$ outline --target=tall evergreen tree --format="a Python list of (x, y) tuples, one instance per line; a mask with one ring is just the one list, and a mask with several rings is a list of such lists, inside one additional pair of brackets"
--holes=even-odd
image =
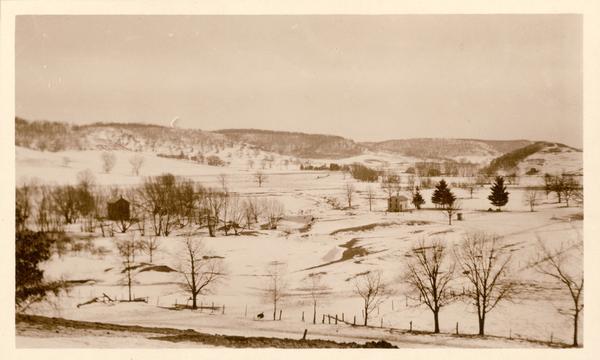
[(439, 206), (444, 207), (448, 206), (453, 204), (456, 199), (455, 195), (451, 191), (448, 187), (444, 179), (443, 179), (437, 184), (431, 199), (432, 203)]
[(509, 191), (508, 193), (504, 184), (504, 178), (500, 176), (497, 176), (494, 183), (491, 188), (491, 193), (488, 198), (492, 204), (499, 209), (507, 204), (509, 199)]
[(416, 187), (416, 190), (414, 194), (413, 195), (412, 202), (414, 206), (418, 209), (422, 208), (421, 207), (425, 202), (425, 201), (420, 193), (419, 187)]

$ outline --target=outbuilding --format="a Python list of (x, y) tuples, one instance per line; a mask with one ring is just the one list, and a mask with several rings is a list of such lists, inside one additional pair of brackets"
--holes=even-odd
[(402, 195), (397, 195), (399, 196), (391, 196), (388, 200), (388, 207), (387, 211), (390, 212), (400, 212), (408, 209), (409, 207), (409, 199), (406, 197)]
[(113, 202), (108, 202), (107, 205), (108, 219), (115, 221), (125, 221), (130, 219), (130, 203), (121, 196), (119, 199)]

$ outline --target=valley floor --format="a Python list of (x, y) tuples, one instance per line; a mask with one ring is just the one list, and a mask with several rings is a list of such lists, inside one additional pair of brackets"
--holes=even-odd
[[(206, 229), (186, 227), (160, 239), (160, 247), (151, 261), (145, 254), (137, 254), (133, 296), (147, 299), (142, 303), (112, 302), (78, 306), (104, 294), (122, 301), (128, 294), (123, 282), (123, 266), (115, 246), (115, 240), (141, 236), (133, 231), (105, 239), (100, 232), (84, 233), (78, 223), (66, 229), (73, 240), (63, 254), (56, 254), (42, 266), (48, 279), (65, 279), (75, 284), (70, 292), (52, 300), (55, 304), (30, 307), (31, 314), (82, 321), (184, 330), (191, 329), (204, 334), (224, 334), (232, 336), (301, 339), (304, 329), (308, 330), (307, 339), (341, 342), (387, 341), (399, 347), (534, 347), (571, 343), (573, 331), (571, 317), (562, 314), (571, 306), (569, 294), (549, 278), (535, 271), (531, 265), (539, 255), (538, 242), (554, 248), (581, 240), (583, 225), (583, 208), (574, 206), (566, 207), (542, 193), (539, 206), (532, 213), (523, 201), (525, 188), (509, 186), (510, 200), (502, 212), (489, 211), (489, 186), (477, 188), (472, 194), (451, 184), (461, 179), (447, 179), (461, 204), (463, 219), (450, 225), (443, 212), (430, 208), (431, 189), (421, 191), (427, 202), (425, 209), (396, 213), (385, 212), (386, 197), (377, 184), (356, 182), (340, 172), (286, 171), (268, 171), (268, 181), (260, 187), (255, 182), (250, 171), (227, 168), (226, 179), (230, 188), (241, 195), (277, 199), (285, 205), (285, 216), (277, 230), (264, 230), (256, 226), (242, 235), (209, 237)], [(467, 234), (478, 231), (499, 235), (502, 248), (512, 254), (510, 274), (519, 284), (520, 290), (511, 301), (501, 302), (486, 318), (486, 338), (477, 337), (477, 317), (469, 301), (458, 301), (443, 308), (440, 314), (441, 335), (424, 333), (433, 329), (432, 313), (411, 294), (401, 276), (406, 271), (407, 255), (419, 241), (438, 239), (448, 247), (448, 262)], [(198, 238), (212, 254), (223, 258), (227, 276), (212, 292), (203, 294), (198, 299), (199, 305), (218, 307), (215, 311), (172, 310), (189, 302), (189, 294), (182, 290), (182, 275), (174, 270), (181, 261), (182, 240), (187, 237)], [(17, 346), (78, 347), (160, 347), (199, 344), (190, 342), (178, 343), (153, 340), (136, 333), (124, 337), (93, 330), (82, 333), (70, 330), (55, 336), (55, 328), (41, 328), (17, 323)], [(348, 321), (362, 323), (362, 299), (355, 293), (354, 278), (370, 271), (381, 271), (391, 293), (369, 317), (369, 328), (325, 321), (323, 315), (343, 317)], [(286, 263), (287, 295), (277, 309), (283, 311), (281, 322), (272, 320), (272, 303), (265, 298), (266, 267), (274, 260)], [(217, 170), (159, 159), (146, 165), (155, 172), (167, 170), (190, 177), (206, 186), (218, 187)], [(316, 324), (312, 324), (312, 303), (307, 287), (313, 273), (319, 273), (330, 292), (319, 301)], [(51, 163), (45, 163), (56, 177), (48, 181), (76, 182), (75, 174), (84, 166), (84, 153), (67, 173)], [(126, 175), (124, 169), (118, 177), (96, 174), (100, 184), (138, 184), (143, 178)], [(351, 209), (331, 207), (332, 197), (344, 204), (343, 185), (354, 181), (356, 192)], [(39, 176), (43, 170), (29, 162), (17, 167), (18, 174)], [(467, 285), (459, 272), (452, 287), (459, 294)], [(570, 271), (580, 273), (583, 260), (575, 258), (569, 261)], [(366, 193), (370, 186), (378, 193), (370, 212)], [(583, 340), (583, 320), (579, 322), (579, 338)], [(224, 346), (217, 343), (200, 343), (201, 346)], [(265, 320), (255, 320), (258, 313), (265, 313)], [(458, 325), (460, 337), (453, 335)], [(35, 161), (38, 154), (27, 154)]]

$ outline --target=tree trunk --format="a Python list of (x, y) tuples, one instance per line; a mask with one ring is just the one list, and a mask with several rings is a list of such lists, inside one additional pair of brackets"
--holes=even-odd
[(576, 347), (578, 346), (578, 323), (579, 311), (575, 311), (574, 318), (574, 323), (573, 342), (573, 346)]
[(313, 308), (313, 324), (316, 324), (316, 305), (317, 307), (316, 301), (314, 301)]
[(485, 316), (483, 316), (479, 318), (479, 333), (477, 333), (481, 336), (483, 336), (485, 335), (484, 331), (485, 321)]
[(440, 332), (439, 323), (439, 309), (438, 311), (434, 311), (434, 333), (438, 333)]
[(132, 285), (131, 277), (130, 268), (127, 269), (128, 277), (128, 300), (130, 301), (132, 300), (131, 293), (131, 283)]
[(369, 308), (365, 307), (364, 312), (364, 326), (367, 326), (368, 324), (368, 314), (367, 309)]
[(192, 296), (192, 309), (195, 310), (197, 309), (197, 294), (193, 293)]

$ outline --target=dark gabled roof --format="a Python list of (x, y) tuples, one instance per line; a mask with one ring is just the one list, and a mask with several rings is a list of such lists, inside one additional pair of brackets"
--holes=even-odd
[(402, 195), (398, 195), (400, 196), (391, 196), (391, 198), (396, 198), (401, 201), (406, 201), (410, 200), (406, 197)]

